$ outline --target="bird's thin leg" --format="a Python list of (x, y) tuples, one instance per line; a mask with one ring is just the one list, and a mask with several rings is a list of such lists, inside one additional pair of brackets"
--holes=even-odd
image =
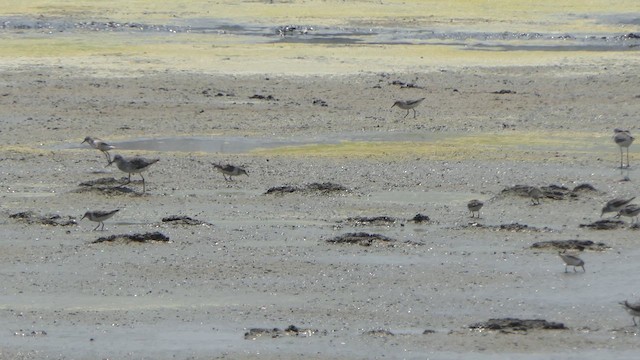
[(569, 272), (568, 271), (568, 268), (567, 270), (568, 266), (569, 265), (565, 265), (565, 273)]
[(573, 268), (574, 272), (577, 272), (576, 267), (575, 265)]
[(100, 223), (92, 230), (93, 231), (97, 230), (100, 225)]
[(630, 166), (629, 161), (629, 148), (627, 148), (627, 168), (631, 167)]
[(584, 265), (580, 266), (583, 268), (583, 272), (587, 273), (586, 272), (586, 271), (584, 267)]
[(408, 109), (404, 117), (403, 118), (403, 119), (407, 117), (409, 113), (409, 111)]
[(623, 150), (621, 146), (620, 148), (621, 156), (621, 160), (620, 164), (621, 163), (620, 167), (621, 169), (624, 168), (623, 161)]
[(100, 222), (101, 226), (102, 224), (101, 231), (104, 231), (104, 222)]
[(146, 192), (145, 181), (144, 177), (143, 177), (142, 173), (140, 173), (141, 179), (142, 177), (143, 187), (143, 193)]
[(417, 114), (415, 109), (416, 108), (412, 109), (414, 113), (414, 118), (416, 118), (416, 114)]

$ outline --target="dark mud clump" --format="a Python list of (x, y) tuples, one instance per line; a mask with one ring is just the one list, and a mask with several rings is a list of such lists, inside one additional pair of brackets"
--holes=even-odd
[(8, 215), (11, 218), (16, 219), (24, 221), (29, 224), (37, 224), (55, 226), (72, 226), (77, 225), (76, 217), (66, 216), (61, 216), (57, 214), (37, 215), (31, 211), (26, 211)]
[(273, 187), (268, 189), (265, 194), (282, 194), (293, 193), (297, 192), (306, 194), (307, 193), (316, 193), (327, 194), (341, 192), (346, 192), (349, 190), (347, 188), (341, 185), (329, 182), (323, 183), (313, 183), (304, 185), (300, 187), (288, 186), (290, 185), (285, 186)]
[(621, 220), (602, 219), (604, 220), (599, 220), (589, 224), (580, 224), (579, 227), (582, 228), (587, 228), (597, 230), (612, 230), (620, 228), (625, 226), (625, 222)]
[(605, 244), (601, 242), (597, 243), (589, 240), (553, 240), (551, 241), (547, 241), (537, 242), (533, 244), (530, 248), (535, 249), (541, 249), (564, 250), (575, 250), (582, 251), (586, 250), (599, 251), (603, 251), (611, 248)]
[(386, 226), (394, 224), (397, 220), (395, 218), (387, 216), (378, 216), (374, 217), (352, 217), (348, 218), (343, 222), (357, 226), (369, 226), (367, 225), (376, 226)]
[(363, 246), (382, 245), (390, 246), (392, 242), (393, 243), (397, 241), (393, 239), (379, 234), (373, 234), (362, 232), (357, 233), (349, 233), (338, 236), (331, 239), (326, 240), (327, 242), (337, 244), (355, 244)]
[(503, 333), (522, 332), (526, 332), (530, 330), (565, 330), (567, 329), (563, 323), (551, 322), (540, 319), (527, 319), (505, 318), (499, 319), (491, 319), (485, 322), (476, 323), (469, 326), (470, 329), (479, 330), (495, 330)]
[(83, 182), (79, 184), (80, 188), (74, 192), (81, 193), (92, 192), (104, 195), (111, 195), (111, 196), (124, 194), (135, 193), (133, 189), (123, 186), (131, 183), (140, 182), (142, 180), (132, 180), (130, 183), (126, 176), (119, 179), (112, 178), (102, 178)]
[(413, 218), (409, 220), (416, 223), (429, 222), (430, 220), (429, 216), (421, 214), (416, 214)]
[(326, 334), (326, 331), (322, 332), (316, 329), (307, 329), (299, 328), (295, 325), (291, 325), (283, 330), (276, 328), (271, 329), (263, 328), (252, 328), (244, 334), (244, 338), (248, 340), (255, 340), (262, 337), (267, 338), (278, 338), (287, 336), (298, 337), (309, 337), (309, 336), (322, 333), (322, 334)]
[(546, 227), (542, 228), (538, 228), (530, 226), (525, 224), (513, 223), (509, 224), (493, 225), (485, 225), (478, 223), (470, 223), (472, 224), (462, 226), (465, 228), (475, 228), (486, 229), (496, 231), (522, 232), (552, 232), (553, 230)]
[[(592, 185), (584, 183), (570, 189), (565, 186), (556, 185), (552, 184), (547, 186), (540, 187), (544, 198), (556, 200), (563, 200), (571, 198), (577, 198), (580, 193), (586, 192), (597, 191)], [(515, 185), (515, 186), (502, 190), (501, 195), (505, 196), (508, 195), (513, 195), (525, 197), (530, 197), (529, 192), (535, 186), (523, 185)]]
[[(334, 244), (352, 244), (364, 246), (383, 246), (392, 247), (397, 246), (400, 242), (380, 234), (373, 234), (362, 232), (356, 233), (349, 233), (337, 236), (333, 238), (326, 240), (326, 242)], [(421, 243), (406, 241), (401, 244), (410, 245), (422, 245)]]
[(597, 191), (593, 185), (586, 183), (582, 183), (584, 184), (577, 185), (572, 191), (575, 193), (584, 191), (585, 192), (597, 192)]
[(384, 329), (376, 329), (374, 330), (370, 330), (363, 333), (363, 335), (378, 337), (383, 337), (396, 336), (391, 331)]
[(274, 96), (270, 95), (267, 95), (255, 94), (252, 96), (248, 98), (251, 99), (266, 100), (271, 101), (279, 101)]
[(94, 244), (98, 243), (107, 242), (122, 242), (126, 243), (135, 242), (141, 243), (154, 242), (169, 242), (169, 237), (159, 232), (149, 232), (142, 234), (125, 234), (113, 235), (106, 237), (101, 237), (92, 242)]
[(171, 215), (170, 216), (162, 218), (162, 222), (180, 225), (203, 225), (212, 226), (212, 224), (205, 222), (193, 219), (187, 216)]

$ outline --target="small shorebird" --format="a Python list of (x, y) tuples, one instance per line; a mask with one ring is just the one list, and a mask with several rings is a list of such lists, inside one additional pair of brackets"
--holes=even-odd
[(582, 267), (583, 271), (586, 272), (585, 268), (584, 267), (584, 261), (578, 257), (574, 255), (565, 253), (566, 252), (558, 252), (559, 255), (565, 263), (565, 272), (568, 272), (567, 267), (569, 266), (573, 266), (574, 270), (575, 273), (576, 271), (576, 267)]
[(628, 313), (632, 315), (632, 319), (635, 326), (637, 326), (636, 322), (635, 317), (640, 317), (640, 302), (638, 302), (631, 304), (626, 300), (624, 302), (620, 302), (620, 304), (624, 306)]
[(476, 213), (478, 214), (478, 218), (480, 218), (479, 213), (480, 210), (483, 206), (483, 202), (479, 200), (475, 199), (472, 200), (467, 203), (468, 210), (472, 213), (471, 214), (472, 219), (474, 217), (474, 213)]
[(540, 203), (540, 198), (544, 197), (543, 196), (543, 192), (540, 189), (536, 187), (531, 187), (533, 188), (529, 189), (528, 194), (530, 196), (532, 203), (532, 205), (539, 205)]
[(415, 107), (416, 107), (426, 98), (420, 98), (422, 99), (412, 100), (408, 100), (404, 101), (402, 100), (394, 101), (396, 102), (392, 105), (392, 109), (395, 105), (396, 106), (402, 109), (407, 110), (407, 112), (403, 118), (405, 118), (409, 114), (409, 110), (413, 110), (414, 114), (414, 118), (416, 118), (416, 112)]
[(115, 146), (109, 144), (100, 139), (87, 136), (83, 141), (82, 143), (86, 142), (92, 147), (99, 150), (104, 153), (106, 157), (109, 163), (110, 161), (111, 163), (111, 158), (109, 152), (109, 150), (111, 150), (115, 148)]
[(128, 183), (131, 182), (131, 174), (140, 174), (143, 184), (143, 192), (146, 192), (145, 181), (142, 172), (146, 171), (150, 166), (159, 161), (159, 159), (148, 159), (140, 157), (136, 157), (128, 159), (123, 158), (121, 155), (116, 154), (113, 159), (113, 160), (109, 162), (108, 166), (115, 162), (118, 168), (122, 171), (128, 174), (129, 178)]
[(623, 148), (627, 148), (627, 168), (629, 168), (629, 146), (634, 142), (634, 138), (628, 130), (623, 130), (616, 128), (614, 130), (614, 134), (613, 138), (614, 142), (618, 145), (620, 149), (621, 157), (620, 168), (624, 168), (623, 161)]
[(640, 206), (635, 204), (629, 204), (624, 207), (617, 212), (619, 213), (615, 216), (617, 217), (624, 216), (631, 217), (632, 219), (632, 224), (638, 220), (638, 215), (640, 215)]
[(91, 221), (98, 222), (99, 224), (92, 230), (94, 231), (99, 228), (101, 224), (102, 226), (102, 232), (104, 229), (104, 221), (110, 218), (116, 213), (120, 210), (118, 209), (114, 210), (108, 211), (99, 211), (101, 210), (93, 211), (87, 211), (83, 216), (81, 219), (87, 218)]
[(633, 197), (629, 199), (620, 198), (616, 198), (607, 202), (603, 208), (601, 213), (601, 217), (606, 213), (613, 212), (617, 212), (627, 205), (628, 204), (636, 198), (634, 197)]
[[(212, 163), (212, 164), (216, 169), (222, 173), (225, 180), (233, 180), (232, 177), (234, 176), (238, 176), (243, 174), (248, 176), (248, 173), (242, 168), (229, 164), (223, 166), (218, 164)], [(229, 177), (229, 179), (227, 179), (227, 174)]]

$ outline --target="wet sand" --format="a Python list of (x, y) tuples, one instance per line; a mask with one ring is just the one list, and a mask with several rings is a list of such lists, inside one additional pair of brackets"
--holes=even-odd
[[(208, 70), (201, 59), (190, 69), (188, 57), (150, 55), (150, 62), (134, 68), (129, 57), (118, 55), (2, 58), (0, 154), (2, 175), (0, 266), (3, 282), (0, 298), (0, 357), (11, 359), (62, 358), (355, 358), (526, 359), (636, 357), (637, 329), (618, 301), (638, 299), (634, 280), (637, 232), (628, 223), (616, 230), (594, 231), (579, 226), (599, 219), (601, 206), (610, 198), (636, 196), (637, 158), (631, 145), (631, 169), (618, 170), (619, 151), (611, 139), (615, 126), (637, 131), (639, 82), (634, 51), (497, 53), (497, 64), (471, 57), (438, 64), (432, 59), (415, 68), (419, 55), (381, 61), (374, 53), (334, 55), (345, 62), (328, 61), (319, 68), (300, 66), (300, 58), (324, 47), (284, 43), (281, 54), (260, 65), (255, 58)], [(88, 135), (104, 138), (119, 148), (111, 153), (161, 159), (145, 173), (146, 194), (136, 174), (128, 185), (82, 186), (81, 182), (126, 176), (81, 141)], [(556, 250), (530, 249), (534, 242), (574, 239), (604, 242), (610, 250), (581, 252), (587, 272), (566, 272)], [(568, 329), (506, 333), (468, 328), (472, 324), (501, 316), (562, 322)], [(585, 182), (596, 188), (557, 201), (546, 197), (535, 207), (527, 198), (502, 192), (515, 185), (559, 185), (572, 189)], [(329, 243), (336, 236), (360, 232), (383, 235), (395, 241), (368, 246)], [(93, 242), (102, 236), (156, 232), (169, 236), (170, 242)], [(302, 187), (312, 183), (342, 185), (344, 191), (267, 194), (269, 189), (283, 186)], [(41, 225), (10, 216), (25, 211), (77, 221), (67, 226)], [(118, 214), (105, 222), (105, 231), (90, 231), (96, 224), (80, 218), (86, 210), (120, 209)], [(244, 167), (249, 174), (227, 182), (210, 164), (227, 162)], [(427, 97), (415, 117), (391, 106), (394, 100)], [(303, 331), (244, 337), (252, 328), (284, 329), (292, 324)], [(474, 197), (485, 202), (480, 219), (471, 219), (465, 204)], [(349, 218), (387, 216), (395, 221), (382, 224), (361, 224)], [(161, 221), (171, 215), (187, 216), (204, 224), (188, 225)], [(429, 216), (429, 222), (409, 221), (418, 214)], [(322, 63), (315, 55), (303, 61), (304, 65)], [(270, 60), (279, 68), (267, 70)]]

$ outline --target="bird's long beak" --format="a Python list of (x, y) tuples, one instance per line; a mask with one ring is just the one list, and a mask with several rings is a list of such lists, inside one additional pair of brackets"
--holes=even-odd
[(111, 159), (105, 167), (109, 166), (115, 161), (112, 160)]
[(394, 103), (391, 108), (392, 108), (397, 105)]
[(85, 140), (82, 141), (81, 144), (87, 142), (86, 138)]
[(80, 220), (82, 220), (86, 217), (86, 213), (85, 216), (84, 214)]

